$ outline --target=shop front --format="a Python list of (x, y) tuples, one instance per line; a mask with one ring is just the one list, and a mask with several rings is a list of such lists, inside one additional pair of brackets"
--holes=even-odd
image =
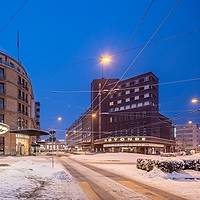
[(31, 139), (29, 135), (21, 134), (16, 134), (16, 155), (21, 156), (19, 155), (25, 156), (30, 155), (30, 151), (31, 147), (30, 144)]
[(162, 138), (158, 138), (149, 136), (144, 136), (146, 137), (124, 137), (108, 138), (101, 140), (96, 140), (95, 143), (95, 150), (97, 151), (110, 152), (125, 152), (132, 153), (151, 154), (159, 154), (163, 152), (172, 152), (175, 146), (175, 141)]
[(40, 145), (36, 142), (36, 137), (38, 137), (44, 135), (49, 135), (49, 133), (48, 132), (36, 129), (24, 129), (20, 130), (15, 130), (9, 131), (13, 134), (15, 134), (16, 153), (17, 156), (21, 156), (36, 155), (39, 151), (38, 149)]

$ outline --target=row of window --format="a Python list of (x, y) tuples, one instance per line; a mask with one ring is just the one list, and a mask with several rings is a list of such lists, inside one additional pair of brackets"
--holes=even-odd
[(111, 94), (110, 96), (110, 100), (111, 99), (115, 97), (118, 97), (130, 94), (139, 92), (149, 89), (154, 89), (155, 87), (154, 86), (146, 85), (144, 86), (143, 86), (131, 89), (124, 91), (119, 92), (115, 94)]
[(22, 74), (26, 76), (28, 75), (22, 70), (18, 67), (13, 64), (15, 63), (9, 62), (8, 61), (7, 55), (5, 58), (5, 61), (2, 60), (4, 59), (0, 57), (0, 63), (4, 63), (3, 64), (8, 66), (16, 70)]
[(129, 97), (124, 99), (120, 99), (116, 101), (112, 101), (108, 104), (111, 106), (118, 104), (124, 103), (137, 100), (142, 99), (148, 98), (151, 97), (155, 98), (155, 95), (151, 93), (147, 93), (145, 94), (132, 97)]
[(146, 102), (142, 102), (135, 104), (129, 105), (113, 108), (112, 108), (108, 111), (111, 112), (120, 111), (136, 108), (146, 106), (151, 105), (155, 107), (157, 107), (157, 104), (153, 103), (155, 102), (148, 101), (144, 101)]
[(17, 123), (18, 129), (27, 129), (28, 127), (28, 120), (26, 120), (22, 118), (18, 118)]
[(28, 94), (24, 92), (19, 89), (18, 90), (18, 99), (23, 101), (27, 103), (28, 103)]
[(128, 82), (124, 83), (126, 84), (118, 85), (118, 88), (123, 88), (128, 87), (132, 85), (137, 85), (137, 84), (146, 82), (152, 80), (156, 80), (151, 76), (148, 76), (138, 79)]
[(129, 114), (122, 115), (111, 117), (110, 116), (110, 120), (111, 124), (113, 122), (123, 121), (127, 121), (135, 119), (146, 118), (147, 116), (147, 112), (145, 111), (141, 112), (137, 112)]
[(28, 82), (24, 79), (22, 77), (18, 76), (18, 85), (22, 87), (28, 91)]
[(20, 103), (18, 103), (18, 113), (20, 113), (24, 115), (28, 116), (28, 107)]

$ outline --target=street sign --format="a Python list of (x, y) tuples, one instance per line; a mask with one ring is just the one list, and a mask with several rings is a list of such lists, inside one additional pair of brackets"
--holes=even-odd
[(55, 142), (56, 140), (56, 131), (54, 130), (50, 130), (49, 133), (50, 136), (49, 141), (51, 142)]

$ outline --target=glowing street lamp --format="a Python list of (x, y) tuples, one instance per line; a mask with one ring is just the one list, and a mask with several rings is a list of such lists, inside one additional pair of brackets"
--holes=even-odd
[(198, 98), (194, 98), (190, 101), (193, 103), (197, 103), (199, 101)]
[(105, 56), (101, 56), (99, 60), (100, 63), (102, 63), (102, 79), (103, 77), (103, 65), (105, 64), (109, 64), (111, 61), (111, 57), (108, 55), (103, 55)]

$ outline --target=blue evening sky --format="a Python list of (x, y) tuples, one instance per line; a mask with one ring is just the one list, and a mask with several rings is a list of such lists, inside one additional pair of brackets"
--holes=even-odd
[[(200, 98), (200, 0), (182, 0), (160, 28), (158, 28), (179, 0), (155, 0), (132, 40), (131, 37), (151, 3), (151, 0), (52, 0), (0, 0), (1, 9), (0, 16), (0, 50), (18, 59), (17, 40), (17, 30), (20, 31), (20, 52), (19, 57), (22, 64), (26, 69), (32, 84), (35, 96), (35, 100), (41, 102), (41, 129), (48, 131), (52, 128), (57, 129), (57, 139), (65, 139), (65, 129), (85, 111), (90, 105), (90, 84), (93, 79), (101, 78), (101, 65), (98, 58), (106, 53), (112, 56), (112, 62), (104, 68), (104, 77), (125, 79), (151, 71), (159, 78), (159, 108), (161, 113), (170, 118), (182, 117), (182, 120), (175, 120), (176, 125), (186, 123), (191, 119), (195, 123), (200, 123), (200, 113), (194, 112), (200, 108), (200, 102), (195, 105), (190, 103), (191, 98), (195, 97)], [(143, 46), (151, 39), (150, 44), (142, 50)], [(62, 121), (57, 120), (58, 116), (62, 117)], [(124, 49), (130, 49), (122, 54)], [(128, 40), (130, 42), (127, 48)]]

